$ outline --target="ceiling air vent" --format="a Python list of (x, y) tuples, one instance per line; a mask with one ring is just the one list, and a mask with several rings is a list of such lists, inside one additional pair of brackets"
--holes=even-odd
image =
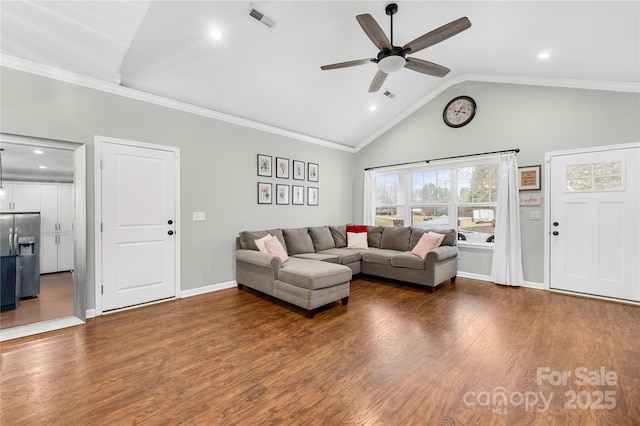
[(249, 16), (268, 27), (268, 28), (272, 28), (275, 26), (276, 22), (272, 19), (266, 16), (261, 12), (254, 8), (251, 8), (249, 12)]

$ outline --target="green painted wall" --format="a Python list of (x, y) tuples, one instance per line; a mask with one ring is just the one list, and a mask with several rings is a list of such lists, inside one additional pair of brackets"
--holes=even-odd
[[(465, 82), (449, 88), (358, 152), (356, 159), (356, 177), (353, 209), (355, 221), (362, 221), (362, 206), (363, 170), (368, 167), (508, 149), (519, 148), (518, 166), (543, 165), (546, 152), (640, 141), (640, 94), (604, 91), (559, 88), (523, 85)], [(523, 256), (523, 265), (525, 280), (536, 283), (544, 283), (544, 225), (542, 220), (529, 220), (529, 211), (535, 209), (543, 213), (543, 207), (523, 207), (521, 211), (522, 238), (526, 246)], [(459, 95), (468, 95), (474, 98), (478, 105), (477, 113), (473, 121), (465, 127), (454, 129), (445, 125), (442, 119), (442, 112), (448, 101)], [(492, 251), (477, 249), (461, 250), (460, 271), (487, 276), (490, 272)]]
[[(87, 308), (94, 308), (94, 210), (93, 136), (98, 135), (177, 147), (181, 148), (181, 216), (182, 289), (187, 290), (234, 280), (234, 238), (240, 230), (339, 224), (362, 221), (362, 176), (365, 167), (514, 148), (520, 148), (518, 159), (520, 166), (543, 164), (545, 152), (586, 147), (640, 141), (640, 94), (505, 84), (465, 82), (449, 88), (355, 154), (293, 139), (70, 84), (3, 67), (1, 71), (0, 132), (87, 144), (88, 229)], [(258, 153), (318, 163), (320, 167), (320, 203), (319, 207), (299, 206), (256, 205), (256, 183), (266, 179), (256, 176), (256, 157)], [(523, 208), (522, 233), (526, 246), (523, 263), (526, 281), (543, 283), (543, 221), (529, 220), (528, 208)], [(478, 104), (478, 112), (472, 123), (460, 129), (448, 128), (442, 121), (442, 109), (451, 98), (463, 94), (472, 96)], [(471, 249), (461, 252), (460, 268), (463, 272), (484, 275), (490, 273), (491, 251)], [(191, 222), (192, 211), (206, 211), (206, 222)], [(267, 178), (268, 182), (293, 184), (298, 181)]]
[[(239, 231), (289, 227), (343, 224), (352, 220), (352, 192), (354, 154), (224, 122), (42, 77), (11, 69), (1, 68), (0, 132), (87, 144), (87, 309), (95, 307), (94, 285), (94, 136), (99, 135), (181, 148), (181, 286), (185, 290), (232, 281), (235, 277), (234, 264), (235, 238)], [(296, 184), (302, 181), (257, 177), (256, 165), (258, 153), (317, 163), (320, 167), (320, 182), (306, 185), (319, 187), (319, 206), (257, 205), (257, 181), (277, 183)], [(206, 222), (192, 222), (193, 211), (206, 211)]]

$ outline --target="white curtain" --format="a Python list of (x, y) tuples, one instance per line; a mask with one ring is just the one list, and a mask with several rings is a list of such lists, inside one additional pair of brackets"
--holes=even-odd
[(363, 225), (375, 225), (375, 213), (374, 209), (375, 201), (375, 172), (372, 170), (365, 170), (364, 175), (363, 209)]
[(497, 202), (496, 223), (491, 277), (493, 282), (500, 284), (512, 286), (518, 286), (524, 283), (522, 263), (520, 223), (518, 176), (516, 153), (501, 153), (499, 157), (499, 166), (498, 170), (499, 176)]

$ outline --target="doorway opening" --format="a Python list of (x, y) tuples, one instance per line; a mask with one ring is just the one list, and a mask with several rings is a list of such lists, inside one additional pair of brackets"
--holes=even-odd
[[(2, 188), (0, 192), (0, 209), (5, 217), (30, 214), (38, 218), (38, 231), (27, 237), (16, 234), (20, 227), (3, 226), (2, 232), (10, 232), (20, 250), (3, 254), (3, 265), (29, 263), (37, 278), (34, 283), (30, 283), (30, 294), (22, 294), (22, 280), (16, 272), (5, 271), (12, 280), (3, 279), (3, 310), (0, 314), (0, 341), (8, 340), (84, 323), (86, 316), (85, 270), (86, 266), (86, 146), (81, 144), (0, 133), (0, 146), (2, 150)], [(13, 303), (6, 304), (5, 284), (11, 284)]]

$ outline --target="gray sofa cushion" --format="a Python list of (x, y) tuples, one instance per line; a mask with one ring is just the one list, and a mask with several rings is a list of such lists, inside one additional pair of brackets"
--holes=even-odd
[(453, 229), (444, 230), (440, 229), (428, 229), (412, 228), (410, 242), (409, 250), (412, 250), (416, 245), (424, 233), (431, 231), (436, 233), (446, 235), (442, 242), (440, 246), (456, 246), (456, 231)]
[(409, 245), (411, 237), (411, 228), (407, 227), (386, 227), (383, 231), (380, 244), (380, 248), (385, 249), (396, 250), (404, 252), (409, 250)]
[(347, 246), (346, 224), (341, 226), (328, 226), (334, 240), (335, 248), (342, 248)]
[(412, 252), (407, 251), (396, 255), (391, 258), (391, 265), (395, 267), (422, 270), (426, 269), (426, 261), (418, 256), (411, 253)]
[(278, 278), (279, 280), (293, 285), (309, 289), (316, 289), (330, 287), (350, 281), (352, 277), (352, 271), (347, 266), (324, 262), (304, 259), (292, 258), (278, 271)]
[(300, 254), (297, 254), (292, 257), (313, 260), (324, 261), (326, 262), (340, 264), (340, 257), (336, 255), (319, 253), (304, 253)]
[(355, 262), (359, 262), (362, 258), (361, 253), (367, 250), (352, 249), (346, 248), (334, 248), (332, 249), (325, 250), (318, 254), (335, 255), (339, 257), (341, 264), (349, 264)]
[(313, 245), (316, 253), (317, 252), (331, 248), (335, 248), (335, 242), (330, 230), (328, 226), (324, 226), (322, 227), (309, 227), (308, 232), (312, 240)]
[(277, 237), (285, 249), (286, 251), (286, 245), (284, 237), (281, 229), (271, 229), (273, 230), (261, 231), (244, 231), (240, 232), (240, 243), (242, 249), (253, 250), (259, 250), (255, 244), (254, 240), (261, 238), (269, 234)]
[(303, 253), (313, 253), (315, 252), (312, 240), (308, 232), (308, 228), (296, 228), (294, 229), (283, 229), (282, 231), (286, 244), (287, 253), (291, 256), (292, 255)]
[(384, 227), (380, 226), (368, 226), (368, 233), (367, 237), (368, 241), (368, 247), (380, 248), (380, 243)]
[(391, 265), (391, 259), (395, 256), (399, 254), (399, 252), (395, 250), (391, 250), (376, 248), (371, 248), (362, 254), (362, 261), (366, 263), (374, 263), (387, 265)]

